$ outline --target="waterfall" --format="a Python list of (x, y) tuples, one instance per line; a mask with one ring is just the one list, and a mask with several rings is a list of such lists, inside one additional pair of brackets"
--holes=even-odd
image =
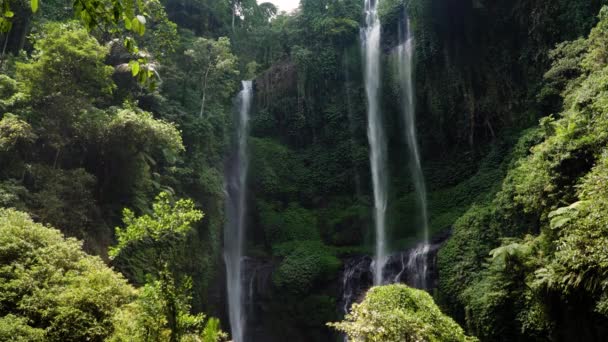
[(228, 305), (232, 339), (235, 342), (240, 342), (244, 341), (245, 318), (243, 310), (243, 279), (242, 272), (243, 252), (246, 224), (246, 184), (249, 159), (248, 154), (248, 137), (249, 117), (253, 91), (252, 81), (242, 81), (243, 90), (238, 94), (237, 101), (239, 107), (237, 125), (237, 143), (236, 150), (229, 164), (226, 175), (226, 185), (227, 197), (226, 212), (227, 218), (224, 233), (224, 258), (226, 266)]
[[(429, 290), (437, 286), (438, 277), (436, 261), (437, 253), (441, 246), (449, 237), (449, 232), (443, 234), (426, 244), (420, 244), (409, 249), (399, 252), (387, 255), (384, 270), (384, 283), (404, 283), (412, 287)], [(373, 277), (372, 259), (365, 255), (351, 257), (345, 260), (341, 278), (342, 286), (339, 304), (339, 311), (343, 314), (348, 314), (352, 304), (361, 300), (372, 285)], [(426, 272), (419, 272), (424, 267)]]
[[(402, 92), (402, 112), (404, 125), (405, 127), (404, 132), (409, 154), (409, 166), (421, 215), (423, 243), (416, 249), (421, 251), (428, 250), (429, 236), (426, 187), (422, 170), (416, 133), (415, 118), (415, 88), (413, 80), (414, 76), (413, 58), (414, 56), (414, 38), (410, 28), (410, 22), (408, 17), (404, 14), (404, 25), (399, 25), (399, 36), (401, 44), (397, 47), (398, 71), (400, 87)], [(420, 273), (421, 284), (415, 286), (422, 288), (426, 288), (425, 282), (427, 269), (426, 253), (420, 253), (418, 260), (412, 267), (416, 267), (416, 271)]]
[(364, 66), (365, 88), (367, 100), (368, 122), (368, 137), (370, 148), (370, 160), (372, 175), (374, 202), (374, 220), (376, 233), (375, 256), (373, 264), (374, 284), (381, 284), (383, 280), (383, 268), (386, 262), (386, 211), (387, 205), (386, 144), (381, 113), (379, 106), (380, 71), (380, 59), (381, 51), (380, 47), (381, 27), (377, 12), (378, 0), (365, 0), (365, 26), (361, 30), (361, 37)]

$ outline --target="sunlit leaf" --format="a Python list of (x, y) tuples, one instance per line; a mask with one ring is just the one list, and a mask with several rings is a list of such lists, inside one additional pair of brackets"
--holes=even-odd
[(137, 76), (139, 74), (140, 70), (140, 66), (139, 62), (135, 61), (132, 61), (129, 63), (131, 67), (131, 72), (133, 76)]

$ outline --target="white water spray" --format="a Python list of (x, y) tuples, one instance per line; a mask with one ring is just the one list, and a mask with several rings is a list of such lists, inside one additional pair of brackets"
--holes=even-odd
[(383, 280), (383, 269), (387, 259), (386, 242), (386, 213), (387, 203), (386, 144), (382, 118), (379, 106), (379, 94), (381, 74), (380, 61), (381, 51), (380, 47), (381, 35), (381, 27), (377, 12), (378, 0), (365, 0), (364, 10), (365, 18), (365, 26), (361, 30), (361, 38), (364, 63), (365, 88), (367, 99), (368, 123), (368, 137), (370, 148), (370, 160), (373, 184), (374, 206), (374, 219), (376, 234), (375, 259), (372, 266), (374, 274), (374, 285), (380, 285)]
[(411, 265), (412, 271), (416, 273), (421, 281), (416, 285), (422, 288), (426, 288), (426, 275), (428, 267), (426, 253), (429, 243), (429, 236), (426, 188), (420, 160), (418, 144), (416, 136), (415, 107), (414, 66), (413, 62), (414, 54), (414, 37), (411, 31), (409, 18), (404, 16), (405, 27), (400, 27), (399, 34), (401, 43), (397, 48), (398, 68), (399, 80), (402, 92), (403, 103), (402, 107), (403, 119), (405, 127), (404, 133), (409, 152), (409, 166), (421, 214), (423, 243), (415, 249), (420, 252), (416, 262)]
[(238, 97), (239, 110), (237, 130), (237, 150), (226, 176), (227, 194), (228, 192), (226, 209), (227, 221), (224, 233), (224, 255), (227, 271), (227, 288), (229, 312), (232, 340), (238, 342), (244, 342), (245, 319), (243, 308), (243, 281), (242, 272), (243, 252), (246, 224), (246, 184), (249, 160), (248, 155), (248, 143), (249, 119), (253, 90), (252, 81), (242, 81), (243, 88)]

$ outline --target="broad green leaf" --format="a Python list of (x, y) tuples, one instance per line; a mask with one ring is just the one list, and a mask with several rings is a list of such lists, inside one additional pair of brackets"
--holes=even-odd
[(137, 76), (139, 74), (140, 70), (140, 66), (139, 62), (135, 61), (132, 61), (129, 63), (131, 67), (131, 71), (133, 76)]
[(136, 19), (138, 18), (134, 18), (132, 19), (131, 20), (131, 24), (130, 24), (132, 31), (137, 32), (139, 32), (139, 28), (140, 22)]
[(550, 225), (551, 229), (557, 229), (561, 228), (572, 220), (571, 219), (570, 217), (558, 217), (556, 218), (555, 218), (550, 221)]
[(31, 9), (33, 13), (36, 13), (37, 12), (39, 3), (38, 0), (30, 0)]
[(144, 18), (140, 16), (137, 16), (131, 20), (131, 24), (132, 28), (133, 31), (139, 33), (137, 34), (143, 35), (145, 31), (145, 18), (143, 24), (139, 17)]
[(128, 30), (131, 30), (132, 28), (132, 21), (127, 19), (124, 20), (125, 24), (125, 28)]

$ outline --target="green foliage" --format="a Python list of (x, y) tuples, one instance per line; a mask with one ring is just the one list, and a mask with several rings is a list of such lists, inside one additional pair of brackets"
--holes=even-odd
[(290, 203), (284, 211), (263, 202), (258, 203), (260, 219), (261, 223), (265, 230), (265, 235), (267, 240), (271, 245), (296, 240), (302, 241), (309, 240), (317, 241), (321, 239), (317, 227), (317, 221), (315, 215), (311, 212), (301, 207), (295, 203)]
[(547, 308), (543, 306), (541, 296), (533, 291), (531, 286), (534, 276), (532, 271), (543, 263), (542, 239), (534, 240), (532, 236), (527, 236), (523, 239), (504, 239), (502, 246), (495, 249), (490, 252), (491, 257), (479, 280), (470, 287), (466, 289), (462, 295), (467, 303), (467, 323), (470, 330), (483, 340), (517, 340), (527, 336), (528, 338), (541, 339), (549, 334), (552, 328)]
[(356, 246), (361, 245), (366, 230), (371, 219), (368, 207), (358, 201), (347, 198), (335, 198), (330, 205), (319, 212), (319, 229), (322, 233), (325, 241), (336, 246)]
[(405, 5), (405, 0), (387, 0), (378, 3), (378, 15), (381, 23), (388, 23), (393, 24), (398, 21), (401, 13)]
[(185, 236), (187, 232), (191, 229), (191, 224), (200, 220), (203, 218), (203, 213), (199, 210), (194, 209), (194, 203), (190, 200), (180, 199), (173, 204), (169, 194), (165, 192), (161, 192), (156, 198), (151, 215), (143, 215), (138, 217), (130, 210), (126, 208), (123, 212), (123, 221), (126, 227), (124, 228), (116, 227), (116, 234), (118, 243), (115, 247), (111, 247), (109, 253), (111, 257), (115, 257), (127, 246), (132, 243), (147, 239), (157, 242), (174, 236)]
[[(117, 225), (124, 207), (125, 228), (118, 230), (113, 262), (135, 283), (146, 283), (137, 302), (121, 308), (114, 325), (116, 340), (145, 339), (216, 339), (217, 322), (190, 313), (218, 308), (206, 297), (220, 266), (224, 198), (222, 174), (232, 123), (230, 114), (240, 75), (255, 79), (256, 96), (252, 124), (249, 209), (254, 248), (281, 261), (273, 279), (280, 301), (288, 297), (295, 304), (279, 311), (284, 335), (317, 341), (327, 336), (318, 323), (335, 313), (333, 282), (340, 263), (335, 253), (360, 252), (371, 222), (368, 159), (358, 34), (362, 8), (362, 0), (306, 0), (293, 15), (278, 14), (275, 5), (248, 0), (139, 1), (77, 1), (72, 6), (80, 23), (42, 23), (66, 18), (69, 13), (62, 1), (2, 2), (0, 30), (14, 29), (2, 39), (10, 52), (18, 52), (33, 26), (32, 45), (26, 42), (22, 55), (2, 59), (0, 85), (0, 205), (24, 208), (37, 220), (60, 226), (66, 234), (85, 238), (85, 247), (104, 255), (113, 237), (108, 228)], [(592, 225), (604, 218), (593, 210), (604, 206), (593, 192), (603, 184), (599, 170), (594, 181), (581, 180), (601, 157), (605, 140), (604, 105), (606, 32), (603, 21), (587, 38), (565, 43), (548, 55), (554, 42), (582, 37), (595, 21), (592, 15), (602, 1), (477, 1), (467, 2), (383, 0), (379, 2), (385, 52), (396, 46), (403, 10), (411, 17), (416, 40), (418, 124), (430, 190), (429, 205), (433, 233), (454, 225), (454, 236), (438, 256), (441, 273), (440, 297), (451, 311), (482, 337), (507, 338), (556, 332), (546, 316), (545, 299), (585, 297), (598, 316), (608, 311), (601, 290), (604, 264), (599, 245), (603, 240)], [(416, 224), (417, 205), (400, 159), (388, 167), (396, 180), (391, 186), (391, 237), (411, 242)], [(390, 156), (403, 155), (392, 92), (384, 91), (382, 102), (387, 121)], [(511, 153), (508, 128), (520, 129), (542, 114), (560, 112), (563, 106), (569, 114), (543, 120), (540, 129), (525, 135)], [(161, 202), (163, 215), (149, 209), (154, 196), (162, 190), (193, 201)], [(36, 340), (33, 321), (6, 317), (7, 324)], [(159, 91), (142, 88), (123, 77), (136, 76), (140, 81), (163, 80)], [(550, 57), (553, 63), (536, 106), (531, 104)], [(592, 261), (579, 247), (596, 238)], [(542, 231), (544, 238), (530, 242), (523, 234)], [(209, 217), (200, 223), (196, 207), (204, 207)], [(525, 160), (530, 146), (547, 137)], [(505, 236), (519, 237), (499, 247)], [(437, 156), (438, 163), (428, 163), (429, 156)], [(479, 143), (491, 140), (494, 149)], [(576, 225), (591, 216), (585, 227)], [(557, 243), (566, 244), (561, 255)], [(451, 153), (453, 147), (467, 153)]]
[(8, 113), (16, 108), (22, 107), (27, 100), (26, 95), (19, 91), (19, 86), (17, 81), (10, 77), (6, 75), (0, 75), (0, 112)]
[[(550, 57), (552, 61), (551, 68), (544, 74), (545, 82), (538, 97), (542, 101), (554, 101), (553, 97), (561, 98), (562, 93), (566, 90), (566, 85), (571, 87), (575, 84), (572, 80), (583, 74), (582, 62), (588, 48), (586, 39), (580, 39), (573, 41), (569, 41), (558, 44), (550, 53)], [(561, 108), (551, 108), (557, 111)]]
[(278, 269), (273, 275), (273, 283), (282, 290), (294, 294), (305, 294), (312, 290), (314, 286), (334, 277), (342, 263), (336, 257), (330, 248), (317, 241), (300, 241), (276, 246), (276, 254), (285, 256)]
[[(166, 14), (160, 5), (160, 1), (132, 1), (106, 0), (100, 1), (80, 0), (74, 2), (72, 7), (75, 18), (79, 20), (87, 31), (99, 30), (114, 35), (125, 34), (125, 31), (130, 31), (142, 37), (145, 32), (147, 18), (157, 19), (157, 23), (164, 24), (165, 28), (171, 30)], [(148, 80), (154, 75), (154, 66), (148, 60), (147, 55), (140, 55), (140, 58), (132, 60), (130, 64), (134, 69), (141, 70), (133, 73), (142, 84), (155, 85)], [(2, 12), (0, 16), (0, 33), (10, 33), (16, 14), (10, 10), (11, 0), (2, 1)], [(127, 35), (124, 39), (124, 46), (130, 54), (138, 54), (139, 50), (133, 38)], [(30, 0), (31, 13), (37, 13), (39, 5), (39, 0)], [(51, 10), (49, 17), (57, 16), (56, 9), (51, 6), (44, 6)], [(17, 24), (21, 20), (28, 20), (31, 15), (27, 13), (19, 13), (26, 18), (17, 18)], [(24, 5), (19, 1), (15, 1), (19, 5)], [(162, 39), (163, 35), (158, 36)]]
[(0, 318), (0, 340), (20, 342), (41, 342), (45, 340), (44, 338), (45, 334), (43, 329), (32, 327), (28, 324), (28, 319), (24, 317), (20, 317), (12, 314), (8, 314)]
[(180, 132), (173, 123), (155, 119), (151, 113), (132, 108), (120, 109), (122, 108), (113, 108), (110, 112), (111, 120), (104, 128), (102, 139), (104, 144), (108, 145), (109, 148), (116, 149), (120, 148), (129, 153), (145, 153), (151, 156), (157, 157), (162, 157), (170, 163), (174, 163), (180, 153), (185, 150)]
[(36, 51), (30, 63), (17, 63), (17, 81), (22, 83), (23, 91), (29, 95), (33, 107), (48, 110), (48, 106), (59, 106), (67, 112), (63, 115), (75, 114), (89, 103), (91, 98), (98, 101), (109, 95), (115, 87), (110, 77), (113, 71), (111, 67), (103, 63), (109, 49), (103, 46), (84, 29), (74, 23), (49, 23), (35, 40)]
[[(547, 83), (543, 95), (562, 94), (563, 110), (559, 117), (543, 119), (540, 124), (545, 139), (531, 149), (531, 153), (512, 162), (501, 189), (490, 203), (470, 210), (456, 223), (454, 236), (439, 255), (440, 288), (450, 309), (464, 317), (470, 330), (484, 340), (509, 340), (559, 338), (589, 339), (606, 321), (604, 295), (608, 270), (604, 250), (607, 234), (605, 230), (606, 194), (604, 190), (606, 163), (605, 153), (608, 140), (605, 132), (607, 107), (605, 102), (606, 66), (602, 58), (606, 45), (600, 43), (604, 38), (606, 17), (600, 14), (600, 22), (588, 39), (559, 45), (552, 55), (557, 58), (547, 75)], [(485, 263), (487, 252), (493, 257)]]
[(33, 131), (31, 125), (12, 114), (8, 113), (4, 115), (0, 121), (0, 153), (8, 153), (15, 149), (19, 149), (32, 144), (37, 137)]
[(364, 300), (358, 304), (353, 304), (351, 311), (342, 322), (327, 324), (338, 330), (346, 333), (349, 339), (360, 341), (384, 341), (388, 342), (407, 341), (476, 341), (476, 339), (465, 336), (462, 328), (450, 318), (444, 315), (434, 302), (431, 296), (424, 291), (410, 288), (404, 285), (387, 285), (389, 286), (374, 287), (368, 291)]
[(28, 192), (27, 189), (14, 180), (8, 180), (0, 183), (0, 206), (7, 208), (14, 208), (20, 210), (24, 210), (25, 204), (23, 203), (23, 199), (27, 196)]
[(250, 169), (252, 186), (257, 193), (262, 193), (274, 199), (287, 198), (294, 196), (297, 191), (298, 180), (304, 170), (295, 157), (293, 152), (289, 148), (270, 139), (265, 139), (251, 138), (251, 164)]
[(43, 165), (32, 165), (31, 174), (36, 184), (30, 188), (30, 194), (25, 198), (32, 214), (39, 220), (62, 228), (66, 234), (83, 239), (87, 238), (101, 238), (93, 230), (94, 228), (101, 229), (92, 222), (96, 217), (96, 205), (92, 190), (96, 182), (96, 178), (82, 169), (66, 170), (56, 169)]
[[(201, 313), (195, 315), (190, 313), (191, 307), (191, 296), (187, 295), (191, 290), (191, 280), (186, 279), (178, 289), (175, 283), (163, 281), (151, 281), (141, 288), (137, 300), (125, 306), (114, 316), (113, 321), (115, 332), (108, 340), (112, 342), (131, 341), (172, 341), (172, 327), (167, 319), (173, 313), (176, 317), (175, 327), (176, 331), (174, 336), (175, 340), (183, 342), (192, 341), (215, 342), (224, 341), (226, 336), (219, 328), (219, 321), (214, 318), (207, 318)], [(174, 313), (166, 312), (173, 309)]]
[(218, 319), (214, 318), (210, 318), (207, 322), (202, 332), (202, 342), (218, 342), (226, 338), (226, 334), (220, 330), (220, 323)]
[(59, 231), (33, 222), (27, 214), (10, 209), (0, 209), (0, 257), (3, 261), (0, 271), (0, 317), (0, 335), (13, 334), (11, 339), (20, 340), (78, 341), (85, 340), (101, 340), (110, 335), (113, 329), (111, 319), (118, 308), (132, 300), (135, 293), (122, 276), (109, 269), (100, 258), (86, 255), (81, 249), (81, 243), (74, 239), (65, 239)]
[[(426, 132), (432, 144), (443, 150), (449, 150), (455, 144), (468, 144), (472, 148), (480, 146), (474, 142), (486, 142), (499, 135), (504, 128), (527, 127), (534, 124), (538, 117), (559, 111), (560, 100), (558, 96), (545, 97), (542, 103), (537, 102), (538, 89), (542, 86), (542, 77), (550, 63), (549, 53), (556, 43), (585, 36), (597, 21), (595, 16), (605, 1), (581, 1), (557, 0), (549, 3), (520, 0), (499, 3), (483, 0), (455, 3), (438, 0), (421, 0), (405, 1), (389, 0), (381, 2), (386, 36), (396, 39), (399, 24), (397, 14), (401, 4), (405, 3), (415, 36), (416, 52), (417, 108), (422, 127), (433, 127)], [(443, 64), (444, 58), (449, 56), (451, 62)]]
[[(59, 226), (65, 234), (85, 239), (84, 248), (105, 257), (114, 237), (109, 227), (119, 224), (122, 208), (127, 207), (138, 213), (154, 214), (149, 209), (154, 196), (161, 191), (193, 197), (197, 204), (209, 209), (210, 218), (188, 230), (188, 238), (171, 238), (158, 243), (149, 238), (129, 244), (113, 264), (122, 269), (132, 282), (142, 284), (157, 258), (159, 244), (171, 244), (171, 250), (164, 248), (175, 278), (181, 281), (183, 273), (193, 275), (193, 311), (199, 311), (208, 304), (206, 288), (214, 277), (220, 250), (223, 207), (222, 168), (231, 101), (237, 88), (236, 75), (237, 63), (227, 39), (208, 38), (233, 60), (218, 66), (231, 78), (215, 77), (209, 88), (207, 118), (198, 119), (186, 113), (197, 112), (200, 105), (200, 79), (189, 73), (196, 68), (184, 50), (192, 47), (195, 38), (172, 23), (165, 12), (169, 5), (158, 1), (132, 2), (123, 6), (118, 2), (74, 2), (75, 13), (81, 23), (67, 21), (73, 8), (60, 1), (42, 1), (35, 16), (30, 16), (29, 3), (12, 1), (11, 7), (14, 12), (12, 32), (0, 36), (3, 45), (0, 81), (0, 117), (3, 149), (0, 153), (0, 204), (27, 210), (35, 220)], [(163, 88), (156, 92), (136, 85), (125, 72), (164, 80)], [(215, 1), (209, 1), (205, 11), (227, 8)], [(195, 110), (189, 108), (188, 89), (198, 93), (194, 96)], [(114, 10), (115, 22), (103, 22), (107, 10)], [(208, 57), (205, 46), (201, 46), (199, 59)]]
[(193, 41), (190, 47), (184, 53), (188, 59), (192, 73), (191, 78), (197, 80), (196, 88), (201, 94), (199, 118), (203, 116), (207, 98), (218, 98), (220, 99), (228, 97), (235, 92), (235, 81), (240, 72), (236, 68), (237, 58), (231, 53), (231, 46), (229, 38), (225, 37), (221, 37), (217, 41), (204, 38), (198, 38)]
[(179, 243), (191, 230), (191, 225), (202, 219), (203, 215), (201, 211), (194, 209), (194, 203), (190, 200), (181, 199), (173, 203), (169, 194), (162, 191), (157, 197), (152, 209), (152, 213), (137, 217), (129, 210), (125, 208), (123, 220), (126, 228), (116, 227), (118, 244), (109, 250), (110, 257), (114, 258), (127, 251), (129, 247), (142, 247), (144, 242), (151, 242), (152, 260), (148, 260), (151, 274), (146, 277), (146, 282), (141, 296), (132, 306), (122, 311), (115, 319), (115, 324), (119, 327), (112, 341), (125, 341), (133, 339), (144, 341), (152, 340), (161, 341), (186, 341), (197, 340), (198, 336), (202, 336), (204, 341), (218, 341), (225, 336), (219, 329), (216, 320), (210, 320), (204, 325), (205, 318), (203, 314), (191, 314), (192, 290), (192, 277), (182, 277), (180, 282), (174, 271), (176, 256), (175, 250)]

